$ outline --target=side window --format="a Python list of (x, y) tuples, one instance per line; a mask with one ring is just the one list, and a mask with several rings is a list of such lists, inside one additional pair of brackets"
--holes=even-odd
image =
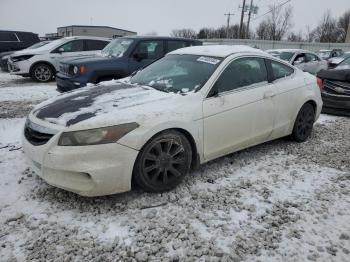
[(186, 42), (182, 41), (168, 41), (168, 52), (170, 52), (174, 50), (182, 48), (187, 46)]
[(73, 40), (75, 41), (71, 41), (65, 44), (60, 47), (59, 46), (59, 50), (61, 47), (64, 51), (62, 52), (75, 52), (84, 51), (84, 40)]
[(307, 62), (311, 62), (318, 61), (317, 55), (316, 57), (314, 54), (307, 53), (306, 56), (306, 60)]
[(102, 50), (108, 43), (107, 41), (95, 40), (86, 40), (86, 51)]
[(0, 32), (0, 41), (9, 42), (18, 42), (18, 40), (15, 34), (14, 33)]
[(258, 83), (267, 81), (267, 73), (264, 61), (265, 60), (261, 58), (257, 58), (252, 57), (248, 58), (244, 58), (238, 59), (232, 62), (223, 72), (215, 84), (215, 89), (216, 87), (219, 93), (233, 90), (238, 88), (252, 85)]
[(141, 41), (138, 45), (134, 53), (135, 54), (137, 54), (144, 59), (153, 59), (151, 60), (157, 59), (163, 56), (164, 54), (164, 46), (163, 41), (156, 40), (154, 41)]
[(306, 57), (304, 53), (300, 53), (302, 54), (298, 54), (295, 58), (293, 64), (294, 65), (303, 64), (301, 63), (306, 63)]
[(288, 66), (275, 61), (270, 60), (273, 74), (273, 78), (274, 80), (289, 76), (290, 75), (294, 73), (294, 69)]

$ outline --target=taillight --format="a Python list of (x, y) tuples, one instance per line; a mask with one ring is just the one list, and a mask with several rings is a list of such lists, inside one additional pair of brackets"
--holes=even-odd
[(316, 77), (317, 81), (317, 84), (321, 92), (322, 92), (323, 88), (323, 83), (322, 79), (321, 79), (318, 77)]

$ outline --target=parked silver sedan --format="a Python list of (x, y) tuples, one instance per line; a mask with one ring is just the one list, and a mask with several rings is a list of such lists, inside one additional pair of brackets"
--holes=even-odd
[(265, 51), (273, 56), (289, 62), (291, 64), (306, 72), (308, 72), (315, 75), (317, 73), (322, 69), (327, 69), (328, 67), (327, 61), (323, 60), (316, 54), (312, 52), (306, 50), (298, 49), (275, 49), (271, 50), (267, 50)]

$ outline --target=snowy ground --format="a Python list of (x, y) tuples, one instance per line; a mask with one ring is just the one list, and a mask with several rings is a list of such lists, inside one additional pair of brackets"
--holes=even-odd
[(161, 194), (152, 194), (136, 191), (124, 194), (97, 198), (84, 198), (48, 185), (27, 168), (21, 148), (20, 136), (27, 111), (40, 100), (56, 95), (55, 84), (41, 85), (0, 73), (0, 254), (0, 261), (136, 261), (206, 261), (350, 261), (350, 119), (325, 115), (320, 117), (310, 141), (300, 144), (283, 139), (248, 149), (210, 162), (188, 176), (176, 190)]

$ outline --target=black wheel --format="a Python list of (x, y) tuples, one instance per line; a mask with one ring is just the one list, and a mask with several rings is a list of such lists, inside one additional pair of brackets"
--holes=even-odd
[(311, 134), (313, 127), (315, 116), (315, 112), (314, 107), (309, 103), (307, 103), (303, 105), (298, 114), (295, 122), (294, 125), (292, 136), (294, 140), (298, 142), (302, 142), (306, 141)]
[(52, 80), (54, 76), (54, 73), (52, 68), (50, 65), (43, 63), (39, 63), (34, 66), (31, 71), (31, 76), (33, 80), (40, 82), (48, 82)]
[(185, 136), (181, 133), (177, 131), (166, 131), (151, 139), (141, 150), (136, 160), (133, 175), (133, 181), (144, 190), (150, 192), (163, 192), (172, 189), (178, 185), (189, 171), (190, 170), (192, 155), (191, 145)]

